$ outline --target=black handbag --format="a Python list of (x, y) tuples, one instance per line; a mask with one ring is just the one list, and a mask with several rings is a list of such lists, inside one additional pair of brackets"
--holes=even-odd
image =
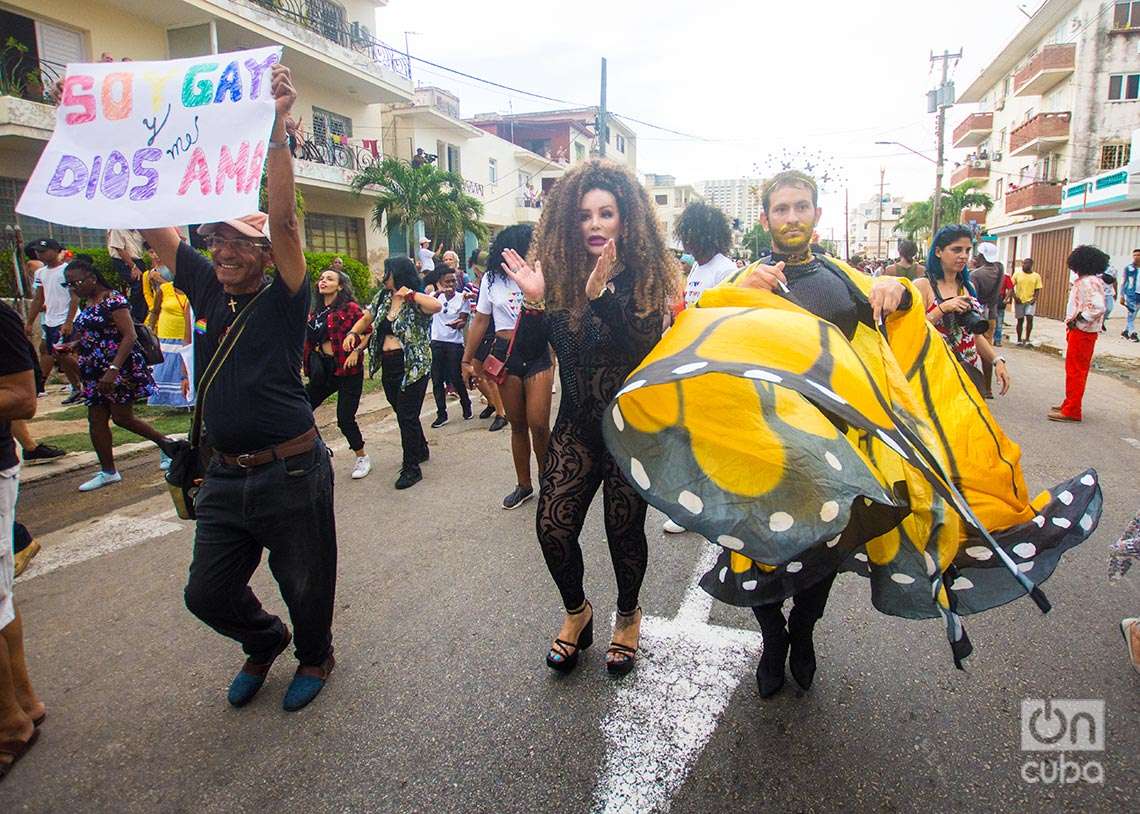
[(234, 320), (200, 378), (190, 433), (187, 440), (173, 442), (164, 446), (164, 450), (171, 459), (165, 478), (178, 517), (187, 520), (196, 520), (194, 501), (205, 477), (208, 450), (201, 444), (201, 435), (205, 398), (220, 368), (229, 357), (245, 329), (256, 302), (270, 286), (265, 286)]
[(143, 323), (135, 322), (136, 339), (135, 346), (142, 354), (148, 365), (158, 365), (164, 361), (164, 355), (159, 340), (153, 331)]

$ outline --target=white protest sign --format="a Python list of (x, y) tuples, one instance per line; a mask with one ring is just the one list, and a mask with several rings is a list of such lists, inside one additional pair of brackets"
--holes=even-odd
[(281, 47), (264, 48), (161, 62), (124, 62), (67, 65), (54, 131), (15, 209), (18, 213), (57, 223), (91, 228), (148, 228), (223, 220), (249, 214), (258, 210), (259, 185), (275, 111), (271, 90), (271, 69), (280, 60)]

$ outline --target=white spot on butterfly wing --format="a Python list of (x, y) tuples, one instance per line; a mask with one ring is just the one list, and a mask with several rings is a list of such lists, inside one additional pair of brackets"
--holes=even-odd
[(728, 570), (727, 566), (722, 567), (719, 573), (718, 578), (721, 583), (724, 583), (727, 575)]
[(678, 503), (689, 512), (695, 515), (701, 513), (703, 509), (703, 500), (696, 494), (687, 490), (683, 490), (678, 497)]
[(810, 379), (804, 379), (808, 384), (816, 389), (832, 400), (840, 404), (847, 404), (847, 401), (842, 397), (827, 387)]
[(646, 385), (648, 381), (641, 379), (629, 383), (622, 388), (615, 396), (615, 398), (619, 398), (624, 395), (640, 388)]
[(1090, 473), (1086, 473), (1085, 475), (1080, 478), (1080, 483), (1086, 486), (1091, 486), (1095, 485), (1096, 481), (1094, 476)]
[(681, 365), (671, 371), (675, 375), (684, 375), (704, 368), (708, 366), (708, 361), (698, 361)]
[(1070, 528), (1072, 524), (1071, 521), (1066, 518), (1062, 517), (1056, 517), (1052, 519), (1052, 523), (1056, 526), (1060, 528), (1066, 529)]
[(951, 590), (966, 590), (974, 587), (974, 582), (963, 576), (958, 576), (951, 585)]
[(619, 406), (615, 404), (612, 411), (612, 418), (615, 425), (619, 432), (624, 431), (625, 425), (624, 419), (620, 410)]
[(1024, 573), (1030, 571), (1034, 566), (1035, 562), (1024, 562), (1017, 565), (1018, 570)]
[(1093, 523), (1092, 517), (1086, 513), (1080, 518), (1079, 524), (1082, 529), (1087, 532), (1091, 530)]
[(1045, 518), (1041, 515), (1036, 515), (1032, 520), (1039, 528), (1043, 528), (1045, 524)]
[(857, 552), (859, 553), (854, 554), (855, 559), (861, 562), (866, 563), (868, 562), (868, 555), (862, 552)]
[(765, 370), (757, 369), (753, 369), (744, 372), (743, 376), (750, 379), (765, 381), (772, 383), (780, 383), (784, 380), (778, 375)]
[(769, 519), (769, 526), (772, 531), (777, 532), (782, 532), (791, 528), (794, 523), (794, 518), (789, 514), (785, 512), (774, 512)]
[(747, 580), (742, 583), (741, 587), (746, 591), (752, 591), (756, 589), (758, 582), (757, 580)]
[(988, 547), (982, 546), (971, 546), (966, 549), (967, 555), (977, 560), (982, 561), (988, 560), (993, 556), (993, 552)]
[(802, 562), (796, 561), (792, 561), (787, 564), (786, 569), (787, 573), (797, 573), (802, 570), (803, 566)]
[(1074, 497), (1072, 493), (1068, 490), (1064, 490), (1056, 496), (1059, 501), (1065, 505), (1071, 505), (1073, 501)]
[(636, 458), (630, 458), (630, 469), (631, 475), (638, 486), (644, 490), (650, 489), (651, 483), (647, 473), (641, 462)]
[(836, 471), (842, 471), (842, 465), (838, 458), (832, 453), (829, 450), (824, 456), (828, 464)]
[(743, 541), (731, 535), (720, 535), (716, 541), (718, 544), (726, 548), (737, 551), (742, 550), (744, 545)]
[(824, 522), (830, 522), (836, 519), (839, 513), (839, 504), (835, 501), (827, 501), (822, 504), (819, 515), (821, 520)]
[(1037, 552), (1036, 547), (1031, 543), (1026, 542), (1015, 545), (1011, 550), (1020, 557), (1024, 559), (1028, 559), (1034, 556)]
[(909, 585), (914, 583), (916, 579), (906, 574), (897, 572), (891, 574), (891, 580), (900, 585)]

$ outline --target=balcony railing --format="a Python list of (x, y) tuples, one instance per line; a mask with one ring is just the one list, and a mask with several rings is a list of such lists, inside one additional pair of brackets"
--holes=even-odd
[(1010, 153), (1016, 155), (1022, 150), (1031, 147), (1036, 141), (1044, 141), (1050, 144), (1068, 140), (1071, 118), (1070, 112), (1057, 112), (1055, 113), (1041, 113), (1033, 117), (1010, 133)]
[(341, 143), (334, 137), (317, 138), (305, 131), (297, 130), (289, 137), (290, 149), (294, 158), (303, 161), (338, 167), (345, 170), (356, 172), (378, 163), (384, 158), (378, 149), (374, 152), (363, 144)]
[(1062, 79), (1072, 73), (1075, 67), (1076, 44), (1056, 44), (1045, 46), (1033, 56), (1027, 64), (1014, 75), (1014, 96), (1040, 95), (1055, 85)]
[(324, 0), (249, 0), (254, 4), (323, 37), (328, 40), (362, 55), (383, 68), (407, 79), (411, 78), (410, 58), (405, 54), (376, 39), (359, 22), (347, 23), (343, 6)]
[(1009, 191), (1006, 196), (1005, 211), (1010, 215), (1030, 212), (1036, 210), (1059, 209), (1061, 204), (1063, 184), (1057, 181), (1036, 181)]
[(32, 57), (25, 51), (21, 51), (9, 46), (0, 51), (0, 96), (12, 96), (30, 101), (52, 104), (51, 92), (55, 85), (65, 75), (65, 66), (45, 60), (39, 60)]
[(973, 113), (966, 117), (953, 131), (952, 144), (956, 147), (976, 146), (992, 131), (993, 123), (993, 112), (984, 112), (982, 113)]
[(964, 182), (970, 180), (983, 180), (988, 178), (990, 174), (990, 161), (978, 159), (968, 160), (955, 170), (951, 176), (951, 187), (955, 187)]

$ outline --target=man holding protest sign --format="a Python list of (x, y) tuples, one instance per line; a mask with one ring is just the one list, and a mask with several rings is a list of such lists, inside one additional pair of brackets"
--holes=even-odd
[[(328, 451), (317, 433), (299, 373), (310, 295), (295, 204), (292, 158), (287, 147), (285, 122), (297, 97), (288, 68), (274, 64), (270, 86), (276, 112), (267, 151), (268, 219), (261, 213), (204, 224), (198, 230), (207, 240), (213, 263), (182, 242), (174, 228), (142, 229), (143, 236), (175, 273), (174, 285), (188, 295), (196, 318), (195, 368), (206, 440), (214, 452), (195, 502), (197, 525), (194, 552), (185, 597), (188, 608), (206, 624), (241, 643), (248, 659), (229, 687), (228, 702), (239, 707), (249, 702), (261, 687), (274, 660), (288, 647), (292, 637), (282, 620), (266, 612), (247, 584), (267, 548), (269, 565), (289, 609), (296, 636), (296, 653), (300, 665), (284, 698), (285, 710), (299, 710), (319, 694), (334, 664), (331, 636), (337, 553), (333, 508), (333, 478)], [(274, 265), (277, 275), (269, 282), (266, 269)], [(229, 329), (240, 317), (241, 322), (231, 338)], [(209, 365), (220, 345), (221, 359)]]

